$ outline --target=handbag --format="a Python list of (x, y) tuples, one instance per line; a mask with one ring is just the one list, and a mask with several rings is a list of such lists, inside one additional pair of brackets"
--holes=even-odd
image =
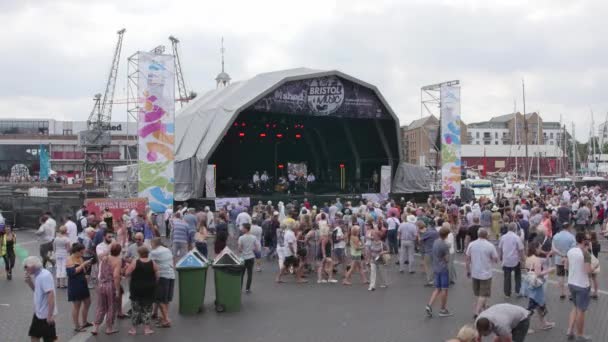
[(537, 274), (533, 271), (529, 271), (523, 276), (523, 280), (527, 283), (530, 288), (537, 288), (543, 285), (544, 283), (544, 279), (536, 275)]
[(390, 264), (391, 256), (391, 255), (387, 253), (382, 255), (382, 260), (385, 265), (389, 265)]

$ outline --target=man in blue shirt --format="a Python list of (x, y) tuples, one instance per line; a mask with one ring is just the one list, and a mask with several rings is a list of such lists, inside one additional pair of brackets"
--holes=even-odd
[(434, 275), (431, 267), (432, 265), (432, 251), (434, 242), (438, 237), (438, 233), (433, 224), (427, 227), (424, 222), (418, 220), (417, 225), (420, 231), (420, 242), (422, 247), (421, 252), (423, 259), (423, 263), (426, 275), (426, 282), (425, 287), (434, 287), (433, 277)]
[(555, 257), (556, 273), (558, 277), (558, 285), (560, 289), (560, 299), (566, 299), (565, 278), (567, 275), (564, 264), (566, 255), (570, 249), (576, 246), (576, 241), (575, 236), (570, 232), (571, 224), (568, 222), (564, 222), (562, 230), (555, 234), (552, 240), (552, 250)]

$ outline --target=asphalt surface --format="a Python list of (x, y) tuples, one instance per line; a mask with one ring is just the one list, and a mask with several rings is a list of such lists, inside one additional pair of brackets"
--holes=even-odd
[[(177, 287), (171, 313), (174, 327), (167, 329), (156, 328), (154, 336), (128, 336), (129, 320), (119, 321), (120, 333), (110, 336), (102, 334), (94, 337), (88, 332), (73, 334), (70, 313), (71, 307), (66, 298), (66, 290), (57, 290), (58, 305), (57, 330), (61, 341), (166, 341), (172, 339), (176, 341), (200, 340), (217, 341), (257, 341), (272, 342), (343, 341), (347, 342), (380, 341), (444, 341), (454, 335), (463, 324), (472, 322), (473, 299), (470, 281), (466, 278), (460, 255), (456, 267), (459, 277), (456, 284), (450, 289), (448, 306), (455, 316), (444, 318), (427, 318), (423, 310), (433, 289), (423, 287), (424, 277), (420, 269), (415, 275), (399, 274), (395, 265), (391, 265), (388, 272), (390, 283), (388, 288), (369, 293), (356, 274), (353, 278), (353, 286), (348, 287), (337, 284), (317, 284), (315, 275), (310, 275), (308, 284), (295, 284), (293, 277), (285, 277), (286, 284), (275, 284), (274, 278), (277, 267), (276, 262), (266, 262), (261, 273), (254, 272), (253, 293), (243, 294), (242, 309), (239, 313), (216, 313), (213, 304), (215, 293), (212, 270), (208, 273), (204, 312), (194, 316), (179, 316)], [(33, 312), (32, 293), (24, 283), (22, 267), (19, 260), (12, 282), (6, 281), (2, 268), (0, 279), (0, 341), (25, 341)], [(554, 282), (547, 287), (548, 319), (558, 324), (553, 330), (533, 332), (525, 341), (564, 341), (570, 305), (567, 301), (560, 301)], [(592, 302), (587, 315), (586, 330), (597, 341), (608, 341), (608, 326), (605, 314), (608, 308), (608, 292), (604, 292), (608, 278), (605, 273), (600, 275), (600, 299)], [(38, 246), (31, 232), (17, 232), (22, 248), (32, 254), (37, 254)], [(496, 270), (490, 304), (506, 302), (502, 292), (502, 274)], [(507, 301), (523, 306), (527, 306), (527, 300), (512, 298)], [(606, 255), (600, 255), (601, 264), (606, 265)], [(533, 317), (532, 328), (538, 327), (538, 321)], [(94, 310), (90, 310), (89, 320), (94, 320)]]

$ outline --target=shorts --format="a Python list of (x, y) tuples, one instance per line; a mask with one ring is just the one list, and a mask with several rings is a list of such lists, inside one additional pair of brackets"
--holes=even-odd
[(161, 303), (166, 304), (171, 302), (173, 298), (175, 279), (159, 278), (156, 288), (155, 299), (155, 303)]
[(443, 270), (445, 271), (438, 272), (434, 272), (434, 285), (436, 289), (448, 289), (449, 287), (449, 274), (448, 270)]
[(589, 305), (590, 301), (590, 287), (585, 288), (570, 284), (569, 283), (568, 287), (570, 291), (572, 299), (571, 299), (574, 304), (576, 308), (582, 311), (586, 311)]
[(335, 248), (333, 254), (337, 261), (344, 260), (345, 256), (345, 249), (343, 248)]
[(487, 298), (491, 297), (492, 278), (484, 280), (482, 280), (473, 278), (473, 288), (474, 296), (477, 297), (487, 297)]
[(185, 242), (173, 242), (172, 245), (172, 252), (174, 257), (181, 257), (188, 253), (188, 244)]
[(44, 319), (39, 319), (34, 313), (32, 321), (30, 326), (28, 336), (36, 338), (41, 338), (45, 342), (55, 341), (57, 338), (55, 323), (50, 324)]
[(351, 260), (354, 261), (361, 261), (362, 259), (362, 255), (351, 255)]
[(293, 256), (289, 256), (285, 257), (284, 263), (284, 267), (288, 267), (287, 268), (291, 266), (296, 267), (298, 267), (299, 263), (299, 259), (296, 257), (292, 255)]
[(566, 270), (564, 265), (556, 265), (556, 273), (558, 277), (563, 277), (567, 276), (567, 270)]

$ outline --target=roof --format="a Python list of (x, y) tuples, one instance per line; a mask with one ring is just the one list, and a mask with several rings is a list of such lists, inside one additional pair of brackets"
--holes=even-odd
[(512, 119), (513, 119), (515, 113), (509, 113), (511, 114), (506, 114), (494, 117), (489, 120), (489, 122), (497, 122), (506, 123)]
[(435, 116), (431, 115), (432, 116), (427, 116), (413, 121), (407, 126), (407, 130), (410, 130), (418, 128), (424, 126), (430, 119), (434, 119), (435, 122), (438, 123), (438, 119)]
[[(461, 145), (461, 156), (473, 158), (478, 157), (506, 157), (504, 158), (513, 157), (525, 157), (525, 149), (524, 145)], [(533, 157), (540, 152), (543, 156), (550, 157), (562, 157), (562, 151), (557, 145), (528, 145), (528, 156)]]
[(200, 160), (207, 160), (225, 133), (241, 111), (247, 108), (266, 95), (288, 81), (335, 75), (373, 90), (397, 124), (399, 120), (376, 87), (372, 85), (336, 70), (328, 71), (305, 68), (296, 68), (259, 74), (250, 79), (233, 83), (225, 87), (210, 91), (192, 101), (176, 114), (176, 162), (182, 161), (195, 156)]

